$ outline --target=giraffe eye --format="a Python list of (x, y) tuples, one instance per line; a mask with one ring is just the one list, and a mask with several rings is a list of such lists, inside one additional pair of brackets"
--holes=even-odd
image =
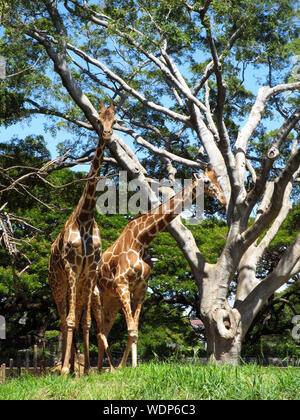
[(207, 186), (208, 184), (209, 186), (210, 182), (209, 180), (205, 180), (204, 182)]

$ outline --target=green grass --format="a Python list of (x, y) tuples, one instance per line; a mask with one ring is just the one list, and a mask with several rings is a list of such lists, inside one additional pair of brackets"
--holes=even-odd
[(94, 373), (80, 378), (66, 377), (61, 377), (56, 374), (49, 374), (43, 377), (34, 377), (26, 375), (16, 379), (8, 379), (5, 383), (0, 385), (0, 400), (50, 400), (54, 399), (63, 400), (78, 400), (82, 399), (93, 400), (190, 400), (209, 399), (220, 400), (224, 399), (263, 400), (300, 399), (300, 369), (292, 368), (262, 367), (253, 364), (234, 367), (229, 366), (199, 365), (184, 363), (167, 363), (151, 362), (147, 364), (142, 364), (136, 369), (128, 368), (112, 373)]

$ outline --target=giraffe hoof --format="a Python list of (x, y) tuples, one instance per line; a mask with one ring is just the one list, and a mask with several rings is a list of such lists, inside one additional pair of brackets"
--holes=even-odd
[(119, 364), (116, 368), (116, 370), (120, 370), (126, 367), (127, 366), (123, 364)]
[(61, 370), (61, 375), (64, 375), (62, 376), (67, 375), (68, 375), (70, 371), (71, 370), (67, 367), (63, 367)]
[(60, 372), (60, 374), (62, 369), (62, 365), (63, 364), (59, 363), (57, 364), (49, 370), (54, 373), (55, 372)]

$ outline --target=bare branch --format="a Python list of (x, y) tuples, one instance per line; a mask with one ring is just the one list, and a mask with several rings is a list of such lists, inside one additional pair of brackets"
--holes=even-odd
[(56, 116), (73, 123), (79, 127), (81, 128), (85, 128), (90, 130), (94, 130), (93, 129), (92, 125), (83, 121), (71, 118), (70, 116), (61, 112), (51, 109), (49, 109), (40, 105), (31, 99), (26, 97), (25, 102), (26, 102), (30, 103), (36, 107), (35, 109), (26, 109), (26, 113), (31, 114), (42, 114), (52, 116)]
[(1, 76), (0, 75), (0, 80), (3, 80), (17, 76), (23, 73), (33, 69), (35, 68), (40, 59), (40, 57), (39, 56), (33, 65), (26, 68), (15, 73), (9, 75), (5, 75), (5, 77)]
[(226, 163), (229, 177), (230, 178), (232, 193), (236, 194), (244, 184), (239, 182), (235, 165), (235, 160), (230, 145), (230, 141), (223, 117), (223, 112), (226, 94), (226, 85), (222, 76), (222, 67), (218, 55), (214, 40), (211, 33), (211, 29), (209, 19), (206, 15), (205, 19), (200, 12), (200, 14), (202, 23), (206, 30), (207, 37), (214, 63), (214, 70), (217, 82), (217, 96), (216, 117), (219, 136), (219, 145), (223, 153), (223, 157)]
[(18, 253), (16, 241), (14, 237), (9, 213), (3, 211), (0, 215), (0, 224), (2, 231), (2, 236), (4, 243), (4, 244), (10, 255), (14, 258), (16, 257)]
[[(257, 98), (252, 108), (248, 119), (246, 123), (242, 129), (239, 133), (235, 146), (236, 152), (236, 157), (237, 167), (241, 168), (245, 168), (245, 157), (247, 144), (252, 134), (259, 124), (261, 120), (264, 110), (266, 101), (271, 97), (288, 90), (296, 90), (300, 88), (300, 82), (280, 85), (278, 85), (272, 88), (265, 86), (260, 88), (258, 92)], [(244, 171), (241, 171), (241, 178), (243, 178)]]
[[(48, 185), (55, 189), (62, 189), (75, 184), (89, 180), (90, 178), (84, 178), (77, 180), (61, 185), (55, 185), (50, 182), (45, 178), (54, 171), (67, 167), (71, 167), (91, 160), (90, 156), (90, 151), (85, 154), (88, 155), (73, 161), (69, 162), (65, 162), (65, 160), (69, 154), (70, 150), (69, 150), (61, 156), (60, 156), (47, 162), (40, 168), (28, 167), (20, 165), (7, 168), (0, 168), (2, 172), (6, 177), (10, 183), (7, 187), (3, 188), (0, 192), (2, 193), (6, 191), (14, 189), (19, 192), (16, 187), (19, 186), (29, 195), (41, 204), (45, 206), (50, 209), (52, 208), (32, 194), (22, 182), (29, 178), (36, 177)], [(27, 173), (14, 179), (5, 173), (13, 169), (30, 169), (30, 172)], [(111, 164), (116, 164), (115, 159), (107, 158)], [(0, 211), (3, 209), (1, 207)]]
[(252, 321), (262, 307), (264, 303), (275, 291), (292, 277), (299, 268), (300, 250), (300, 235), (299, 233), (293, 244), (289, 247), (281, 258), (277, 266), (264, 280), (259, 283), (239, 306), (239, 310), (242, 316), (243, 331), (247, 331)]
[(67, 48), (75, 53), (87, 62), (94, 65), (102, 70), (109, 79), (113, 80), (119, 84), (124, 90), (133, 96), (145, 105), (150, 108), (158, 112), (161, 112), (175, 119), (175, 120), (187, 123), (189, 122), (189, 117), (182, 115), (162, 106), (149, 101), (141, 94), (133, 88), (128, 85), (124, 80), (98, 60), (95, 59), (76, 47), (70, 44), (68, 44)]
[(246, 159), (246, 166), (251, 175), (252, 179), (254, 184), (256, 184), (257, 178), (256, 172), (251, 163), (249, 159)]
[[(235, 42), (242, 34), (246, 26), (246, 24), (242, 24), (234, 33), (231, 37), (224, 50), (220, 56), (219, 59), (220, 62), (224, 61), (224, 60), (233, 46)], [(205, 83), (213, 73), (214, 71), (214, 60), (210, 61), (208, 65), (207, 65), (203, 75), (199, 82), (197, 83), (192, 91), (192, 94), (196, 96)]]
[(83, 93), (80, 87), (74, 80), (70, 70), (68, 67), (66, 57), (66, 40), (65, 42), (66, 31), (59, 16), (56, 20), (58, 12), (54, 3), (50, 0), (44, 0), (46, 4), (53, 21), (53, 23), (56, 27), (58, 32), (61, 36), (60, 40), (61, 44), (59, 51), (54, 51), (52, 44), (52, 40), (42, 35), (37, 31), (28, 26), (24, 28), (27, 35), (38, 41), (45, 48), (48, 55), (53, 61), (55, 70), (60, 76), (65, 87), (74, 101), (82, 110), (96, 131), (99, 133), (98, 118), (98, 114), (87, 97)]
[[(268, 159), (272, 160), (276, 159), (279, 155), (280, 153), (279, 148), (282, 143), (286, 138), (290, 132), (296, 125), (300, 119), (300, 105), (293, 113), (290, 117), (286, 118), (284, 122), (278, 131), (267, 153), (267, 155)], [(295, 145), (294, 148), (296, 147)]]
[(300, 273), (300, 257), (298, 261), (295, 265), (292, 271), (291, 272), (290, 276), (293, 277)]
[[(290, 197), (292, 189), (292, 182), (289, 182), (284, 193), (283, 202), (282, 206), (277, 216), (263, 238), (258, 245), (258, 238), (245, 252), (240, 261), (238, 271), (238, 284), (236, 297), (236, 301), (243, 301), (257, 285), (259, 281), (256, 277), (256, 271), (257, 265), (266, 250), (278, 232), (282, 224), (286, 218), (291, 208)], [(274, 191), (274, 182), (269, 182), (267, 185), (264, 197), (257, 211), (255, 222), (266, 212), (271, 203), (272, 195)]]
[(242, 238), (246, 248), (252, 244), (263, 232), (266, 228), (274, 219), (278, 214), (282, 206), (284, 194), (286, 190), (287, 185), (290, 181), (294, 174), (294, 173), (298, 171), (300, 164), (300, 148), (289, 160), (286, 166), (278, 178), (274, 182), (274, 190), (271, 198), (269, 207), (262, 215), (247, 231), (242, 234)]
[(210, 107), (209, 99), (210, 91), (209, 85), (207, 80), (205, 83), (205, 101), (206, 111), (205, 115), (208, 123), (208, 126), (210, 130), (213, 134), (215, 138), (215, 139), (218, 143), (220, 139), (219, 137), (219, 134), (216, 127), (214, 122), (213, 119)]
[[(133, 45), (136, 49), (140, 51), (159, 68), (167, 79), (178, 89), (183, 93), (186, 98), (193, 102), (198, 106), (201, 111), (205, 111), (205, 107), (198, 98), (191, 93), (190, 89), (182, 76), (175, 65), (175, 64), (167, 54), (163, 47), (161, 50), (163, 57), (171, 70), (171, 72), (163, 61), (158, 58), (153, 54), (146, 50), (134, 39), (130, 36), (128, 32), (123, 32), (115, 28), (116, 33), (120, 36), (125, 39)], [(101, 26), (108, 27), (107, 23), (101, 22)], [(107, 74), (108, 68), (105, 72), (104, 68), (103, 71)], [(143, 38), (144, 34), (140, 33)], [(105, 67), (103, 63), (100, 64)], [(94, 20), (95, 24), (97, 22)], [(121, 82), (125, 83), (124, 81)], [(128, 91), (127, 89), (124, 90)]]
[(227, 169), (225, 164), (223, 155), (217, 146), (214, 140), (213, 133), (209, 130), (207, 126), (204, 122), (201, 115), (199, 108), (194, 105), (193, 104), (192, 109), (195, 130), (198, 136), (201, 140), (207, 154), (208, 154), (209, 160), (217, 174), (219, 178), (219, 181), (225, 195), (227, 202), (229, 202), (231, 193), (231, 187), (229, 182)]
[[(249, 206), (249, 210), (251, 211), (256, 202), (257, 202), (262, 194), (274, 161), (278, 156), (280, 147), (287, 137), (291, 130), (295, 127), (298, 122), (300, 118), (300, 107), (289, 117), (285, 120), (281, 127), (278, 131), (273, 141), (270, 146), (268, 151), (267, 156), (263, 162), (261, 173), (253, 189), (249, 193), (247, 199)], [(292, 153), (292, 157), (296, 152), (296, 148), (297, 144), (294, 143)], [(237, 162), (243, 160), (245, 156), (241, 155), (239, 158), (237, 152)]]
[(115, 130), (131, 135), (136, 141), (140, 145), (146, 148), (157, 155), (171, 159), (173, 161), (195, 169), (201, 169), (201, 165), (197, 162), (178, 156), (164, 149), (160, 149), (147, 141), (143, 137), (137, 133), (132, 129), (120, 124), (116, 124), (114, 127)]

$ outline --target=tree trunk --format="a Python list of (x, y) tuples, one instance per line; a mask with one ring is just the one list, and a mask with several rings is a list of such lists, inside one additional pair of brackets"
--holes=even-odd
[(224, 338), (220, 333), (218, 329), (215, 325), (206, 325), (207, 353), (207, 358), (209, 362), (216, 364), (228, 364), (235, 365), (239, 364), (241, 359), (240, 355), (241, 351), (241, 333), (237, 331), (233, 338)]
[[(225, 287), (226, 281), (225, 269), (224, 275), (216, 278), (214, 275), (216, 271), (216, 266), (215, 269), (208, 273), (208, 278), (204, 279), (199, 287), (200, 297), (200, 313), (205, 327), (207, 344), (207, 358), (209, 362), (220, 364), (230, 364), (234, 365), (239, 364), (242, 340), (242, 326), (240, 312), (235, 308), (231, 308), (227, 300), (222, 298), (220, 291)], [(222, 282), (223, 287), (220, 287)]]

